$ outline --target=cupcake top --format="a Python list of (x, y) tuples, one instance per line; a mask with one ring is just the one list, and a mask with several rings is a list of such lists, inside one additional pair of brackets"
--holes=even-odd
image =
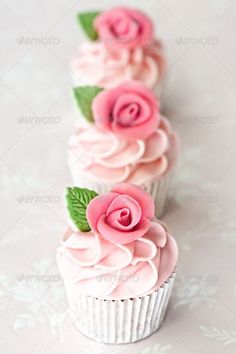
[(93, 191), (76, 187), (67, 189), (67, 205), (71, 222), (71, 226), (64, 235), (57, 253), (57, 260), (59, 269), (66, 284), (70, 283), (77, 287), (79, 293), (103, 299), (123, 299), (146, 295), (158, 289), (171, 275), (176, 265), (178, 256), (178, 249), (175, 241), (161, 222), (154, 219), (154, 203), (150, 195), (139, 187), (126, 183), (122, 183), (113, 188), (111, 192), (99, 195)]
[(83, 175), (97, 182), (113, 184), (123, 182), (128, 182), (136, 184), (141, 184), (153, 181), (160, 178), (170, 170), (175, 162), (178, 151), (178, 137), (172, 130), (170, 123), (159, 112), (159, 102), (152, 91), (139, 82), (135, 81), (129, 81), (113, 89), (102, 89), (98, 87), (78, 87), (74, 89), (75, 95), (83, 117), (78, 123), (75, 134), (69, 140), (69, 156), (70, 164)]
[(82, 45), (77, 56), (72, 65), (76, 76), (75, 81), (90, 84), (97, 84), (107, 88), (114, 87), (124, 81), (131, 79), (135, 79), (144, 83), (149, 87), (153, 88), (157, 85), (164, 73), (165, 69), (166, 63), (161, 42), (155, 39), (153, 25), (151, 19), (139, 10), (123, 7), (117, 7), (110, 10), (102, 12), (88, 12), (79, 14), (78, 18), (81, 26), (91, 42)]

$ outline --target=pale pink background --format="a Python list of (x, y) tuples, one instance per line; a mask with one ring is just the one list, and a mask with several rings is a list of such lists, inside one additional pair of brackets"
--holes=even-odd
[[(2, 106), (0, 135), (1, 155), (0, 166), (1, 200), (0, 287), (0, 352), (5, 354), (119, 354), (195, 354), (236, 353), (236, 258), (235, 183), (236, 112), (235, 99), (236, 50), (235, 45), (236, 19), (236, 2), (231, 0), (174, 0), (139, 1), (155, 21), (157, 34), (165, 41), (169, 60), (167, 81), (164, 97), (164, 109), (182, 138), (182, 156), (172, 192), (168, 209), (164, 217), (178, 241), (180, 248), (180, 262), (177, 282), (166, 319), (160, 331), (149, 338), (136, 344), (120, 346), (109, 346), (96, 343), (82, 336), (75, 328), (73, 321), (69, 316), (67, 303), (55, 262), (55, 250), (67, 223), (63, 200), (63, 188), (71, 183), (66, 154), (67, 141), (77, 117), (77, 111), (71, 95), (69, 60), (83, 38), (74, 16), (80, 10), (108, 6), (111, 1), (32, 1), (2, 0), (0, 4), (2, 38), (0, 97)], [(113, 3), (128, 4), (127, 0)]]

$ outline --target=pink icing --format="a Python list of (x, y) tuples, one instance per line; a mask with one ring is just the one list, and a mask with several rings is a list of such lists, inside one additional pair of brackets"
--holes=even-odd
[(130, 81), (124, 83), (116, 88), (104, 90), (94, 98), (92, 106), (93, 115), (96, 125), (105, 131), (112, 131), (119, 137), (129, 140), (145, 139), (152, 135), (160, 123), (159, 102), (152, 91), (148, 89), (141, 83), (137, 81)]
[(178, 148), (179, 144), (177, 135), (173, 132), (169, 122), (161, 116), (159, 125), (153, 134), (145, 140), (130, 141), (121, 139), (111, 132), (104, 132), (94, 125), (83, 122), (82, 118), (74, 135), (70, 138), (69, 145), (69, 163), (73, 171), (95, 182), (113, 184), (124, 182), (128, 182), (139, 185), (151, 182), (161, 177), (169, 171), (175, 163), (178, 152)]
[(82, 44), (76, 58), (72, 64), (72, 70), (74, 73), (74, 85), (95, 85), (107, 88), (113, 88), (128, 80), (138, 80), (148, 87), (153, 89), (159, 83), (163, 76), (166, 68), (166, 60), (164, 54), (163, 47), (160, 41), (154, 40), (151, 44), (143, 48), (139, 46), (131, 50), (123, 48), (118, 51), (108, 50), (104, 43), (100, 42), (90, 42)]
[(141, 188), (131, 184), (123, 183), (124, 184), (119, 184), (109, 193), (99, 195), (90, 202), (87, 209), (87, 219), (93, 231), (101, 235), (101, 237), (108, 241), (118, 244), (127, 244), (143, 236), (150, 228), (151, 219), (154, 217), (154, 203), (150, 195)]
[(66, 233), (63, 238), (61, 247), (58, 249), (57, 258), (59, 269), (65, 282), (75, 285), (80, 293), (100, 298), (113, 299), (123, 299), (137, 296), (141, 296), (156, 290), (166, 281), (173, 271), (176, 265), (178, 256), (178, 251), (177, 246), (173, 238), (168, 233), (161, 223), (157, 222), (152, 222), (150, 227), (143, 237), (137, 239), (126, 245), (112, 243), (100, 237), (94, 232), (83, 233), (79, 232), (73, 232), (70, 228)]
[(153, 28), (151, 20), (147, 16), (141, 12), (137, 10), (132, 9), (123, 7), (118, 7), (111, 10), (104, 12), (97, 16), (94, 22), (94, 26), (98, 34), (100, 39), (104, 42), (107, 47), (111, 48), (118, 47), (125, 47), (130, 49), (139, 46), (144, 46), (148, 44), (152, 41), (153, 37)]

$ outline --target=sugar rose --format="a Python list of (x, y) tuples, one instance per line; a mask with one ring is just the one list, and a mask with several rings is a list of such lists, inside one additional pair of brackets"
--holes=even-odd
[(94, 98), (92, 106), (93, 116), (96, 124), (103, 130), (112, 132), (121, 138), (130, 140), (145, 139), (151, 135), (156, 129), (160, 123), (159, 102), (152, 91), (137, 81), (129, 81), (113, 89), (103, 91)]
[(131, 184), (122, 183), (117, 185), (110, 193), (102, 194), (92, 199), (87, 208), (87, 218), (92, 230), (106, 240), (118, 244), (127, 244), (144, 236), (151, 226), (151, 220), (154, 216), (154, 203), (150, 195), (141, 188)]
[(122, 7), (120, 7), (104, 12), (96, 17), (94, 24), (95, 29), (98, 33), (100, 39), (109, 47), (124, 47), (132, 49), (138, 46), (145, 46), (149, 44), (153, 39), (153, 28), (151, 20), (145, 15), (140, 11)]

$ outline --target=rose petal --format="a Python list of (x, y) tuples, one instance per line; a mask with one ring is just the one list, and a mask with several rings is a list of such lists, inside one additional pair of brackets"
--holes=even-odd
[(118, 195), (117, 193), (109, 192), (111, 193), (102, 194), (96, 197), (91, 200), (87, 207), (86, 214), (88, 222), (90, 226), (95, 233), (98, 232), (97, 225), (99, 219), (101, 215), (105, 214), (107, 209), (111, 203)]
[(149, 137), (155, 130), (157, 128), (159, 119), (159, 115), (158, 111), (154, 111), (148, 120), (148, 124), (147, 122), (145, 122), (139, 125), (130, 127), (129, 126), (127, 127), (119, 125), (117, 122), (113, 122), (112, 127), (115, 134), (120, 137), (125, 137), (126, 139), (133, 140), (141, 139), (141, 138), (145, 139)]
[(138, 238), (142, 237), (147, 231), (150, 226), (150, 221), (146, 218), (142, 218), (136, 228), (132, 231), (125, 232), (119, 231), (109, 226), (106, 222), (106, 216), (102, 215), (99, 219), (97, 223), (97, 227), (101, 237), (111, 242), (118, 244), (126, 244), (132, 242)]
[(102, 129), (108, 131), (110, 130), (111, 123), (110, 116), (112, 109), (117, 98), (122, 93), (122, 89), (119, 85), (116, 89), (105, 90), (96, 95), (92, 103), (92, 110), (94, 119), (97, 125)]
[[(142, 96), (135, 93), (129, 93), (125, 92), (125, 94), (121, 94), (117, 99), (114, 106), (112, 113), (114, 121), (119, 124), (123, 126), (127, 125), (128, 126), (135, 126), (144, 122), (151, 116), (152, 108), (147, 100), (145, 100)], [(138, 107), (134, 112), (134, 116), (137, 116), (137, 120), (135, 120), (130, 111), (130, 106), (133, 108)], [(138, 110), (138, 112), (135, 111)]]
[[(106, 212), (106, 220), (109, 225), (121, 231), (126, 231), (130, 230), (138, 224), (141, 218), (142, 214), (142, 212), (140, 206), (136, 200), (131, 197), (127, 195), (120, 195), (113, 199)], [(126, 225), (122, 224), (122, 218), (120, 214), (124, 208), (128, 210), (128, 217), (130, 218), (130, 222)]]
[(152, 219), (154, 215), (154, 203), (151, 197), (148, 193), (138, 186), (127, 183), (121, 183), (117, 185), (112, 189), (113, 193), (128, 195), (137, 201), (140, 206), (142, 210), (142, 216), (143, 216), (149, 219)]

